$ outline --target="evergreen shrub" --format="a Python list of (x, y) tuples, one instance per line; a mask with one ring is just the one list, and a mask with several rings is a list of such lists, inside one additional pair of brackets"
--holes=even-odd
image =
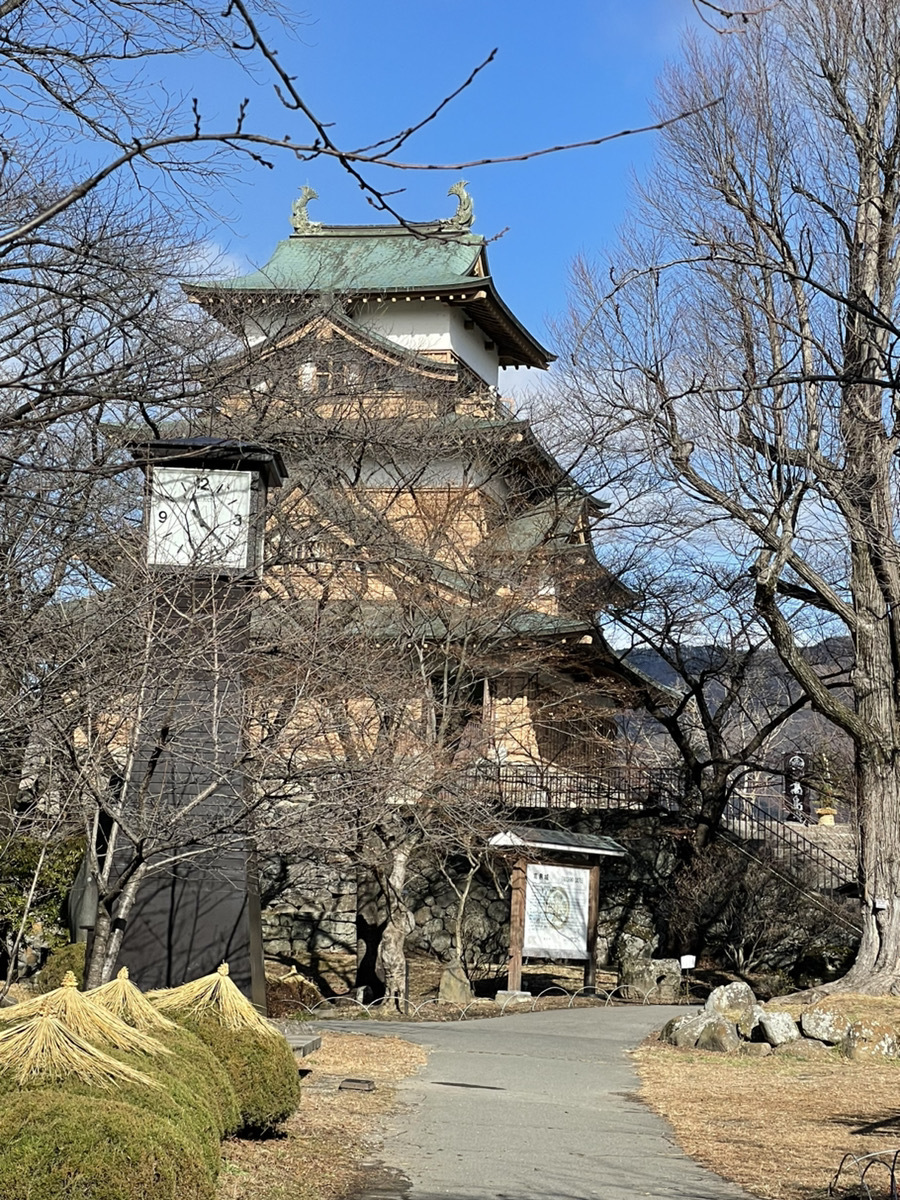
[[(29, 1093), (54, 1094), (81, 1098), (87, 1112), (96, 1101), (114, 1100), (130, 1105), (155, 1117), (168, 1120), (202, 1157), (213, 1179), (217, 1176), (221, 1162), (221, 1139), (240, 1127), (240, 1116), (234, 1090), (225, 1068), (201, 1040), (185, 1030), (177, 1028), (161, 1035), (159, 1040), (174, 1053), (152, 1057), (144, 1055), (112, 1052), (111, 1056), (140, 1072), (161, 1086), (151, 1087), (138, 1082), (118, 1081), (112, 1091), (80, 1080), (74, 1076), (59, 1080), (37, 1078), (33, 1083), (26, 1083), (23, 1090)], [(11, 1072), (0, 1070), (0, 1101), (17, 1091), (17, 1084)]]
[(42, 1088), (4, 1097), (0, 1110), (0, 1195), (5, 1200), (215, 1200), (215, 1180), (195, 1142), (182, 1134), (172, 1121), (131, 1104), (100, 1097), (96, 1092), (88, 1096), (73, 1095), (58, 1089)]
[(79, 988), (83, 988), (85, 968), (86, 943), (76, 943), (63, 946), (52, 952), (36, 978), (36, 991), (42, 995), (60, 987), (67, 972), (71, 971), (76, 977)]
[(176, 1015), (177, 1022), (201, 1039), (226, 1069), (237, 1097), (241, 1123), (239, 1132), (248, 1136), (261, 1136), (269, 1133), (296, 1111), (300, 1103), (301, 1087), (296, 1062), (286, 1040), (244, 1029), (235, 1030), (224, 1027), (214, 1016), (197, 1017), (184, 1012)]

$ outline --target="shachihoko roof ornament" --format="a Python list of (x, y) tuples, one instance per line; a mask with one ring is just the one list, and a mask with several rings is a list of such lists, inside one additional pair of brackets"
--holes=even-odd
[(310, 185), (304, 185), (301, 189), (299, 198), (293, 202), (291, 213), (291, 224), (296, 234), (302, 234), (306, 235), (318, 232), (322, 228), (321, 223), (310, 221), (307, 210), (310, 201), (318, 199), (318, 193)]
[(473, 199), (466, 191), (467, 181), (460, 180), (448, 189), (448, 196), (455, 195), (459, 201), (456, 213), (448, 219), (440, 222), (441, 229), (445, 231), (457, 231), (466, 232), (471, 229), (475, 219)]
[(473, 232), (474, 206), (463, 179), (449, 188), (448, 195), (457, 196), (457, 211), (451, 217), (421, 223), (411, 222), (382, 225), (335, 225), (309, 221), (308, 204), (318, 196), (314, 188), (305, 184), (291, 208), (292, 235), (279, 241), (267, 263), (245, 275), (225, 279), (187, 281), (182, 285), (190, 299), (209, 308), (224, 324), (240, 325), (242, 313), (259, 304), (305, 302), (316, 297), (342, 297), (342, 303), (354, 302), (358, 316), (361, 306), (433, 301), (462, 308), (465, 320), (474, 323), (498, 354), (499, 366), (546, 368), (555, 358), (518, 320), (500, 296), (488, 269), (487, 240)]

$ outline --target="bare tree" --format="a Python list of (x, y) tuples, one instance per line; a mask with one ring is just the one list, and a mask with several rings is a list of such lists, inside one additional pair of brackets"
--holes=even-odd
[[(645, 711), (630, 718), (632, 726), (657, 732), (654, 745), (668, 747), (668, 758), (685, 772), (685, 810), (695, 817), (694, 845), (699, 851), (716, 834), (737, 790), (744, 790), (749, 776), (763, 774), (770, 790), (782, 782), (779, 748), (785, 727), (809, 705), (806, 694), (791, 673), (784, 670), (762, 620), (752, 609), (752, 583), (730, 564), (658, 545), (656, 554), (649, 551), (647, 531), (642, 530), (640, 562), (620, 577), (632, 589), (633, 601), (616, 612), (622, 673), (638, 686), (649, 668), (654, 679), (664, 675), (663, 688), (645, 688)], [(825, 644), (807, 655), (823, 686), (836, 690), (848, 686), (848, 665), (837, 650)]]
[[(580, 273), (577, 325), (571, 349), (572, 385), (583, 401), (587, 438), (615, 471), (621, 490), (641, 491), (647, 524), (665, 523), (677, 537), (704, 539), (754, 579), (754, 606), (781, 658), (817, 710), (850, 736), (856, 745), (864, 933), (857, 962), (840, 987), (889, 991), (900, 976), (900, 879), (897, 673), (900, 601), (896, 406), (899, 182), (895, 166), (900, 147), (900, 17), (887, 0), (784, 0), (740, 39), (725, 39), (709, 49), (691, 43), (662, 86), (664, 108), (723, 93), (724, 102), (666, 132), (660, 170), (645, 190), (640, 224), (623, 243), (607, 281), (587, 270)], [(803, 651), (811, 621), (853, 639), (852, 699), (828, 688)]]

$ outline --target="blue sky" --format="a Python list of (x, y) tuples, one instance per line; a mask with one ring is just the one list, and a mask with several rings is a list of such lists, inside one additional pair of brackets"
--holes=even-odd
[[(346, 144), (362, 144), (392, 133), (424, 115), (496, 46), (498, 58), (459, 99), (405, 148), (410, 160), (440, 162), (506, 154), (594, 137), (650, 122), (655, 79), (667, 59), (677, 54), (682, 29), (701, 27), (690, 0), (563, 0), (555, 5), (535, 0), (482, 0), (481, 4), (427, 0), (316, 0), (304, 10), (288, 5), (293, 35), (273, 34), (281, 60), (296, 77), (304, 97), (323, 119), (335, 122), (335, 137)], [(478, 168), (466, 172), (476, 209), (475, 231), (492, 238), (509, 228), (490, 248), (492, 271), (507, 302), (540, 339), (548, 340), (547, 322), (565, 310), (568, 267), (577, 252), (593, 252), (611, 242), (628, 206), (633, 172), (640, 172), (651, 160), (655, 136), (644, 134), (594, 149), (551, 156), (527, 163)], [(256, 169), (210, 199), (222, 223), (210, 231), (231, 265), (264, 263), (277, 240), (289, 234), (289, 209), (300, 185), (309, 182), (321, 197), (310, 206), (310, 218), (332, 224), (380, 221), (354, 183), (335, 164), (322, 160), (303, 165), (283, 154), (272, 171)], [(225, 125), (233, 118), (236, 99), (249, 94), (251, 124), (298, 138), (305, 135), (297, 117), (282, 110), (262, 73), (255, 88), (224, 65), (194, 59), (169, 85), (197, 97), (210, 124)], [(409, 220), (426, 220), (455, 211), (455, 201), (445, 196), (459, 172), (380, 172), (372, 175), (382, 185), (407, 189), (395, 202)]]

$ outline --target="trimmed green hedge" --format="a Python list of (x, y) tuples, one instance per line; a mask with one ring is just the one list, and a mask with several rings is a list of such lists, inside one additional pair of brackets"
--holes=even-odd
[(0, 1112), (0, 1195), (5, 1200), (214, 1200), (216, 1190), (213, 1176), (193, 1140), (182, 1135), (171, 1121), (122, 1101), (72, 1095), (55, 1089), (43, 1088), (4, 1097)]
[(120, 1099), (174, 1122), (180, 1131), (199, 1147), (214, 1177), (218, 1175), (221, 1159), (221, 1140), (239, 1130), (241, 1119), (237, 1098), (227, 1071), (202, 1040), (183, 1028), (156, 1037), (162, 1044), (173, 1050), (173, 1054), (151, 1058), (141, 1055), (114, 1055), (161, 1084), (162, 1089), (151, 1089), (135, 1084), (117, 1088)]
[[(60, 1082), (34, 1083), (21, 1090), (30, 1094), (54, 1094), (81, 1098), (86, 1110), (96, 1101), (116, 1100), (171, 1123), (200, 1154), (213, 1180), (217, 1177), (221, 1162), (221, 1139), (237, 1131), (241, 1123), (237, 1100), (228, 1073), (213, 1053), (200, 1039), (183, 1028), (162, 1035), (157, 1039), (172, 1050), (173, 1054), (155, 1057), (108, 1052), (161, 1084), (161, 1088), (152, 1088), (135, 1083), (118, 1084), (115, 1091), (107, 1092), (72, 1078)], [(0, 1099), (20, 1090), (9, 1073), (0, 1072)]]
[(291, 1049), (282, 1037), (271, 1037), (246, 1030), (235, 1031), (226, 1028), (213, 1017), (196, 1017), (185, 1014), (177, 1017), (179, 1024), (198, 1036), (211, 1050), (226, 1069), (236, 1092), (241, 1118), (240, 1133), (250, 1136), (259, 1136), (270, 1132), (295, 1112), (299, 1106), (301, 1089), (297, 1066)]
[[(165, 1085), (167, 1079), (172, 1079), (189, 1088), (199, 1100), (208, 1107), (214, 1118), (219, 1139), (230, 1136), (240, 1128), (241, 1118), (236, 1092), (226, 1068), (203, 1040), (183, 1027), (153, 1036), (174, 1053), (170, 1056), (152, 1061), (148, 1067), (146, 1058), (141, 1059), (143, 1064), (140, 1068)], [(130, 1061), (137, 1067), (137, 1056)]]

